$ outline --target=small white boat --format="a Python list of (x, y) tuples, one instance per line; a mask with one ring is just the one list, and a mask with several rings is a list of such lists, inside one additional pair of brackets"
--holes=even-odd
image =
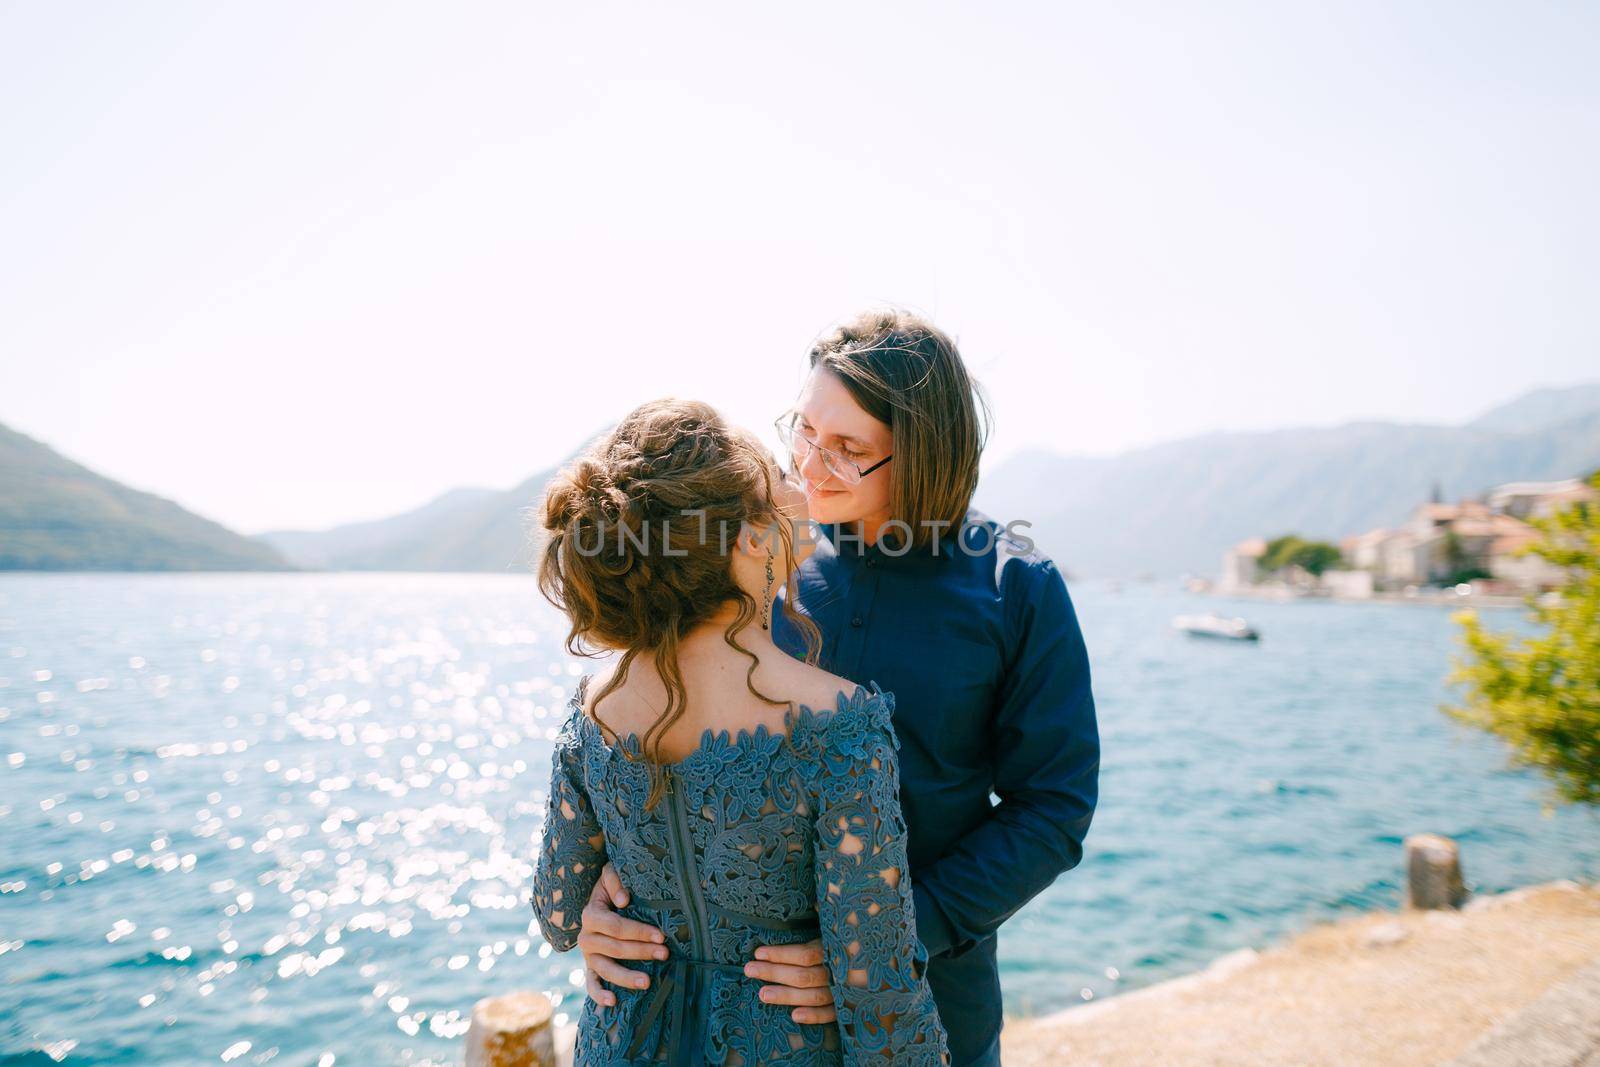
[(1259, 632), (1240, 617), (1227, 618), (1211, 613), (1199, 615), (1180, 615), (1173, 618), (1172, 626), (1193, 636), (1248, 641), (1259, 641)]

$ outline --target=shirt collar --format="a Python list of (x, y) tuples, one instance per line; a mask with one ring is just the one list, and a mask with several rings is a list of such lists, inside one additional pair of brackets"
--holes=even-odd
[(879, 542), (867, 546), (858, 536), (841, 530), (842, 524), (821, 524), (822, 530), (838, 558), (852, 565), (862, 565), (889, 570), (919, 571), (935, 568), (952, 554), (959, 531), (947, 530), (941, 532), (937, 548), (930, 542), (922, 546), (899, 551), (892, 548), (886, 552)]

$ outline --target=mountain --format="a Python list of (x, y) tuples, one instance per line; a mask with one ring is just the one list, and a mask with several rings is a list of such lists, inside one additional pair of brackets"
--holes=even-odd
[(1471, 427), (1493, 431), (1519, 433), (1534, 432), (1577, 419), (1600, 410), (1600, 383), (1589, 383), (1565, 388), (1546, 388), (1532, 391), (1508, 403), (1495, 408), (1469, 423)]
[(0, 570), (191, 571), (263, 571), (295, 569), (272, 547), (242, 536), (158, 496), (133, 489), (91, 471), (28, 436), (0, 424)]
[(418, 509), (385, 519), (336, 527), (325, 531), (276, 531), (260, 535), (262, 540), (302, 566), (346, 570), (488, 572), (532, 572), (534, 556), (527, 509), (538, 507), (547, 483), (563, 465), (577, 454), (576, 450), (555, 466), (537, 473), (509, 490), (453, 489)]
[(1225, 549), (1245, 538), (1294, 532), (1326, 541), (1400, 522), (1438, 486), (1447, 500), (1478, 494), (1506, 481), (1568, 479), (1600, 466), (1600, 385), (1532, 392), (1463, 426), (1424, 426), (1365, 421), (1334, 427), (1247, 433), (1214, 433), (1140, 449), (1110, 457), (1075, 457), (1035, 451), (1014, 456), (984, 476), (975, 503), (997, 521), (1030, 521), (1029, 535), (1070, 574), (1100, 576), (1215, 574)]
[[(1482, 493), (1499, 483), (1576, 477), (1600, 465), (1600, 383), (1530, 392), (1459, 427), (1362, 421), (1335, 427), (1202, 435), (1106, 457), (1067, 456), (1040, 451), (1018, 454), (984, 475), (975, 503), (998, 521), (1028, 521), (1028, 533), (1071, 574), (1093, 576), (1214, 574), (1223, 551), (1243, 538), (1291, 532), (1326, 540), (1400, 522), (1438, 486), (1447, 500)], [(458, 488), (402, 515), (320, 531), (274, 531), (249, 540), (168, 501), (99, 476), (31, 438), (0, 425), (0, 569), (101, 570), (271, 570), (294, 569), (521, 572), (532, 569), (534, 547), (527, 524), (557, 466), (541, 471), (509, 490)]]
[(392, 556), (402, 557), (499, 495), (498, 491), (479, 488), (458, 488), (442, 494), (419, 508), (390, 518), (340, 525), (324, 531), (270, 531), (256, 536), (299, 565), (321, 569), (359, 570), (364, 569), (395, 569), (384, 565)]
[(385, 519), (339, 526), (323, 531), (273, 531), (258, 537), (301, 566), (335, 570), (376, 571), (503, 572), (515, 570), (529, 571), (531, 558), (521, 510), (536, 503), (555, 468), (534, 475), (511, 490), (458, 489), (447, 492), (415, 510)]

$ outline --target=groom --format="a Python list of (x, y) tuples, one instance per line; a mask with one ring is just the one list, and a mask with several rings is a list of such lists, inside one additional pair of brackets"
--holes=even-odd
[[(918, 934), (929, 955), (927, 975), (956, 1065), (999, 1065), (1003, 1018), (996, 950), (998, 928), (1061, 873), (1079, 864), (1097, 800), (1099, 741), (1086, 647), (1061, 573), (1031, 542), (969, 507), (981, 443), (969, 378), (952, 341), (934, 327), (902, 312), (867, 314), (819, 343), (788, 437), (802, 436), (793, 455), (825, 537), (797, 572), (794, 596), (825, 637), (819, 666), (859, 684), (874, 682), (895, 695), (895, 728), (902, 740), (900, 775)], [(615, 1001), (603, 984), (637, 987), (642, 977), (617, 961), (652, 958), (657, 930), (616, 913), (628, 896), (608, 864), (584, 913), (579, 946), (584, 952), (589, 995), (604, 1005)], [(825, 1023), (836, 1019), (820, 940), (808, 944), (760, 947), (745, 973), (763, 981), (763, 1001), (791, 1006), (797, 1023)], [(865, 543), (853, 530), (925, 527), (931, 519), (941, 527), (936, 536)], [(773, 638), (787, 653), (803, 658), (804, 644), (781, 610), (772, 610)]]

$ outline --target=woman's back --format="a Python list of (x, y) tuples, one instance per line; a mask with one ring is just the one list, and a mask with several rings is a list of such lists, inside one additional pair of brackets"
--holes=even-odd
[[(616, 989), (615, 1007), (585, 1002), (579, 1022), (579, 1064), (650, 1062), (754, 1064), (944, 1063), (945, 1040), (923, 972), (927, 957), (916, 936), (899, 798), (892, 694), (846, 683), (814, 709), (800, 701), (798, 713), (763, 716), (753, 728), (704, 728), (692, 749), (683, 737), (665, 751), (666, 788), (652, 808), (649, 765), (640, 759), (640, 736), (602, 713), (618, 740), (612, 745), (585, 707), (591, 677), (584, 677), (558, 736), (545, 836), (534, 885), (534, 906), (547, 940), (563, 951), (576, 941), (582, 908), (605, 861), (611, 861), (631, 895), (626, 914), (663, 930), (670, 958), (644, 963), (649, 989)], [(821, 935), (840, 1023), (808, 1026), (794, 1022), (788, 1008), (759, 1000), (760, 983), (742, 972), (758, 945), (807, 942)], [(791, 679), (813, 694), (825, 673), (794, 663), (813, 677)]]
[[(794, 531), (806, 517), (805, 497), (754, 435), (729, 427), (709, 405), (670, 397), (639, 406), (550, 481), (544, 498), (540, 589), (569, 619), (568, 649), (619, 652), (615, 670), (585, 709), (589, 678), (573, 699), (556, 740), (543, 843), (534, 876), (533, 907), (548, 943), (562, 952), (576, 945), (585, 905), (608, 859), (629, 891), (631, 917), (662, 930), (669, 958), (645, 962), (649, 988), (615, 988), (615, 1004), (584, 1003), (578, 1025), (578, 1066), (643, 1062), (751, 1064), (945, 1063), (947, 1043), (924, 973), (927, 957), (915, 931), (889, 694), (850, 685), (813, 667), (822, 643), (816, 627), (786, 600), (781, 609), (808, 636), (805, 665), (777, 649), (770, 631), (774, 601), (810, 548)], [(798, 1025), (788, 1009), (760, 1000), (761, 983), (742, 972), (757, 946), (821, 940), (838, 1023)]]
[[(839, 693), (851, 694), (856, 685), (847, 679), (784, 654), (757, 655), (752, 657), (729, 646), (720, 634), (700, 632), (685, 637), (678, 642), (677, 664), (686, 703), (681, 716), (663, 734), (658, 756), (669, 763), (683, 759), (699, 747), (705, 732), (737, 734), (764, 725), (769, 733), (783, 733), (792, 706), (833, 707)], [(639, 657), (616, 688), (606, 691), (617, 670), (614, 666), (585, 677), (579, 702), (592, 720), (604, 724), (611, 738), (633, 734), (642, 738), (655, 723), (669, 700), (668, 686), (649, 657)], [(765, 700), (757, 694), (781, 694), (783, 701)]]

